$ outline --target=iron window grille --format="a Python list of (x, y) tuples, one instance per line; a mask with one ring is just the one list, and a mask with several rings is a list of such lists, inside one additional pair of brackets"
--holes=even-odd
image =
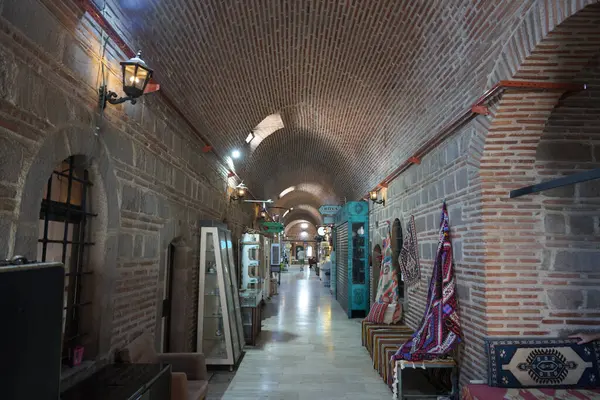
[(82, 315), (85, 308), (91, 306), (91, 301), (85, 301), (82, 292), (83, 280), (93, 272), (85, 268), (86, 261), (86, 248), (94, 243), (87, 241), (88, 225), (88, 218), (98, 215), (89, 212), (89, 191), (93, 184), (89, 180), (89, 173), (85, 168), (77, 167), (75, 157), (71, 156), (62, 163), (60, 169), (54, 170), (48, 180), (40, 212), (40, 238), (38, 242), (38, 254), (42, 262), (53, 261), (61, 261), (65, 267), (65, 296), (63, 314), (63, 345), (62, 364), (69, 366), (74, 366), (74, 350), (83, 344), (83, 340), (89, 333), (84, 331), (82, 325)]

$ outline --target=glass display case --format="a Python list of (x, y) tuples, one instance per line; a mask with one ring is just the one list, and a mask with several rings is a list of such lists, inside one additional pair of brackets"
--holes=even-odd
[(198, 351), (204, 353), (207, 365), (229, 365), (231, 369), (236, 365), (242, 353), (244, 342), (241, 318), (241, 309), (238, 296), (237, 279), (234, 267), (231, 235), (224, 224), (208, 221), (201, 221), (199, 271), (198, 327), (197, 344)]
[(368, 203), (363, 201), (346, 203), (338, 212), (335, 217), (335, 282), (331, 282), (336, 298), (346, 312), (349, 318), (368, 315), (369, 308), (368, 293), (369, 274), (368, 261), (368, 228), (369, 224), (368, 215)]
[(257, 296), (262, 299), (262, 294), (264, 278), (264, 267), (260, 259), (261, 257), (261, 238), (259, 234), (250, 234), (246, 233), (242, 237), (240, 248), (241, 272), (242, 280), (240, 288), (240, 292), (247, 291), (251, 291), (257, 293)]

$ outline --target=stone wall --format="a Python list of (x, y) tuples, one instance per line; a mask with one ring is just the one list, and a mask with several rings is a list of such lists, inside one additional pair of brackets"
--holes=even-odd
[(475, 189), (478, 184), (477, 170), (474, 166), (481, 151), (480, 138), (485, 129), (478, 120), (465, 127), (452, 138), (445, 142), (423, 158), (420, 165), (414, 165), (390, 184), (387, 190), (387, 198), (385, 206), (371, 204), (370, 230), (371, 238), (371, 250), (377, 244), (381, 245), (388, 228), (384, 222), (389, 220), (390, 226), (396, 218), (400, 219), (404, 236), (410, 216), (414, 216), (419, 248), (421, 271), (421, 280), (419, 285), (405, 290), (405, 323), (413, 328), (417, 327), (423, 316), (428, 287), (437, 245), (442, 202), (446, 200), (449, 212), (461, 319), (465, 336), (465, 361), (462, 366), (462, 375), (472, 377), (481, 375), (481, 367), (474, 364), (480, 362), (481, 352), (478, 347), (483, 347), (483, 337), (480, 325), (483, 310), (478, 303), (478, 292), (483, 289), (483, 277), (476, 272), (482, 268), (480, 260), (468, 256), (470, 238), (478, 234), (479, 218), (479, 200)]
[(108, 255), (94, 270), (96, 278), (105, 284), (105, 290), (97, 290), (94, 299), (101, 313), (110, 313), (88, 340), (90, 348), (98, 345), (97, 359), (107, 358), (111, 351), (122, 346), (144, 330), (156, 335), (157, 346), (160, 341), (160, 315), (168, 244), (175, 239), (184, 240), (192, 249), (194, 256), (175, 286), (185, 288), (185, 307), (177, 312), (182, 313), (180, 349), (195, 351), (195, 315), (197, 307), (197, 221), (201, 219), (221, 220), (226, 216), (235, 240), (241, 233), (243, 225), (250, 225), (252, 221), (246, 210), (230, 204), (226, 196), (227, 168), (219, 164), (213, 155), (201, 153), (203, 144), (184, 121), (163, 101), (160, 93), (147, 94), (135, 105), (108, 106), (102, 115), (97, 112), (97, 89), (101, 81), (101, 56), (103, 52), (108, 88), (118, 89), (120, 74), (118, 62), (126, 58), (111, 42), (103, 49), (103, 36), (92, 19), (67, 1), (18, 0), (0, 2), (0, 257), (21, 253), (33, 259), (37, 257), (37, 223), (43, 186), (53, 168), (69, 155), (80, 154), (88, 158), (96, 195), (101, 194), (95, 206), (99, 216), (91, 224), (98, 252)]
[[(597, 269), (600, 257), (600, 179), (546, 191), (534, 197), (541, 205), (543, 238), (541, 260), (534, 266), (540, 271), (543, 287), (537, 292), (531, 294), (533, 305), (540, 306), (540, 317), (529, 324), (531, 333), (543, 335), (563, 335), (578, 329), (597, 326), (600, 322), (600, 292), (596, 289), (600, 284), (600, 273)], [(535, 168), (540, 181), (552, 179), (594, 168), (600, 168), (600, 58), (595, 58), (575, 80), (588, 85), (588, 89), (565, 99), (554, 110), (547, 123), (536, 151)]]

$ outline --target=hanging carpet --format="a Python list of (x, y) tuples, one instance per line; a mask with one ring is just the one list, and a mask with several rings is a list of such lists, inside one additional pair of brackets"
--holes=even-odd
[(419, 327), (410, 339), (396, 351), (391, 360), (401, 360), (416, 361), (436, 359), (448, 354), (460, 341), (461, 330), (457, 309), (457, 305), (452, 257), (452, 249), (449, 232), (449, 224), (447, 208), (445, 201), (442, 210), (438, 246), (428, 293), (425, 315)]
[(383, 256), (377, 290), (375, 300), (380, 303), (385, 303), (389, 304), (397, 302), (398, 298), (398, 271), (393, 267), (392, 258), (393, 251), (391, 245), (391, 239), (389, 233), (383, 241), (383, 250), (382, 254)]
[(415, 226), (414, 216), (411, 216), (407, 229), (407, 236), (403, 243), (402, 249), (398, 258), (398, 260), (401, 270), (404, 282), (409, 286), (413, 286), (419, 283), (421, 277), (420, 272), (419, 258), (417, 236)]
[[(391, 245), (391, 238), (389, 232), (383, 242), (382, 261), (377, 289), (376, 293), (375, 302), (371, 307), (367, 320), (371, 322), (389, 324), (396, 324), (401, 320), (403, 310), (402, 305), (399, 301), (399, 293), (398, 280), (399, 274), (398, 269), (393, 266), (393, 253)], [(385, 310), (383, 315), (377, 312), (379, 307), (384, 304), (389, 305)]]

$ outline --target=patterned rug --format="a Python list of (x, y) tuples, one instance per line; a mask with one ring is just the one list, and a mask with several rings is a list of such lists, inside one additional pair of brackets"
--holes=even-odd
[(402, 249), (399, 256), (398, 262), (399, 262), (404, 282), (409, 286), (414, 286), (418, 284), (421, 278), (420, 269), (418, 247), (414, 216), (411, 215), (407, 230), (406, 240), (404, 240)]
[(383, 258), (381, 266), (377, 290), (375, 300), (376, 302), (389, 304), (398, 302), (398, 271), (393, 267), (392, 258), (392, 251), (390, 235), (388, 231), (387, 237), (383, 241), (383, 249), (382, 254)]
[(537, 388), (550, 387), (557, 389), (562, 388), (600, 388), (600, 342), (596, 341), (578, 346), (577, 339), (531, 339), (505, 338), (503, 339), (486, 339), (486, 348), (489, 359), (489, 385), (494, 387), (515, 388), (533, 387)]
[(396, 360), (407, 360), (411, 361), (430, 360), (440, 358), (452, 351), (460, 341), (461, 332), (457, 306), (452, 254), (452, 247), (450, 239), (449, 218), (445, 201), (442, 208), (438, 246), (427, 298), (425, 315), (419, 327), (411, 339), (401, 346), (392, 358)]

